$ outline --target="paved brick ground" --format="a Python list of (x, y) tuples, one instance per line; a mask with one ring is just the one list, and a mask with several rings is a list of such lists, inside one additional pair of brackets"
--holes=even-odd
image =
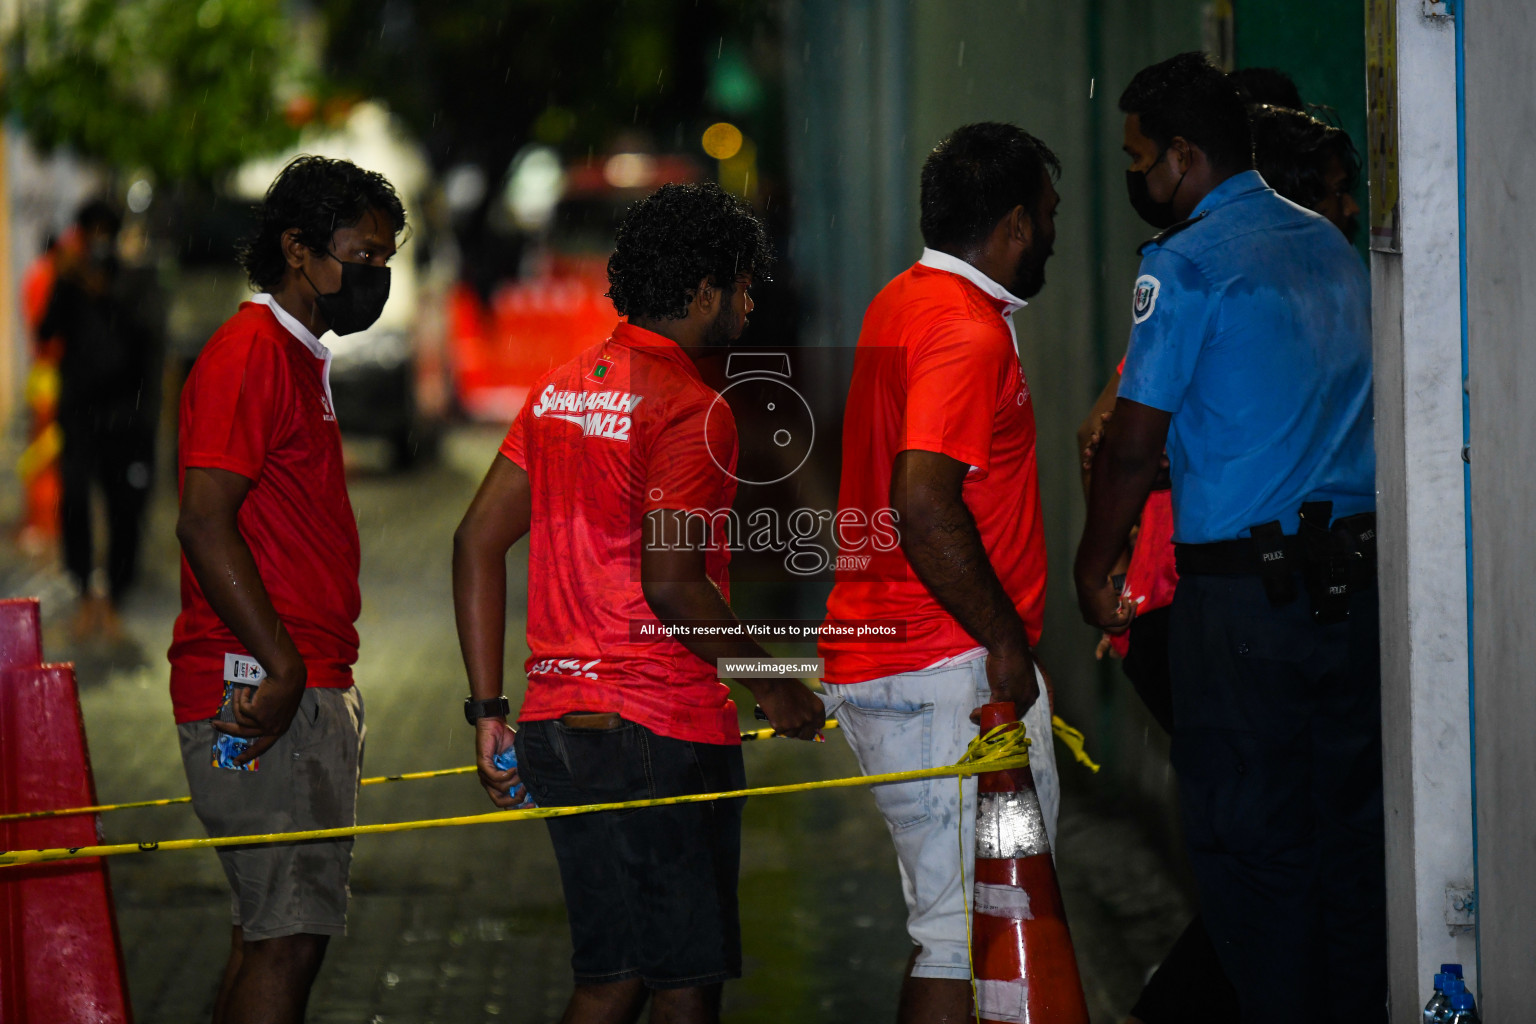
[[(555, 864), (541, 824), (484, 826), (363, 838), (357, 846), (350, 935), (334, 942), (311, 1002), (313, 1022), (535, 1022), (556, 1019), (569, 990), (569, 947)], [(726, 1018), (734, 1022), (880, 1021), (893, 1018), (897, 976), (908, 951), (898, 878), (887, 834), (865, 790), (755, 799), (747, 810), (741, 883), (747, 976), (727, 988)], [(364, 549), (361, 683), (369, 728), (367, 775), (468, 763), (470, 734), (460, 717), (464, 683), (454, 637), (448, 579), (449, 537), (499, 439), (491, 432), (467, 431), (451, 436), (442, 466), (397, 478), (358, 468), (351, 483)], [(0, 544), (0, 594), (43, 596), (48, 654), (76, 660), (98, 787), (105, 801), (185, 793), (166, 687), (165, 651), (177, 602), (172, 492), (159, 488), (146, 541), (146, 579), (127, 618), (132, 641), (113, 646), (74, 643), (68, 635), (69, 587), (53, 566), (28, 561)], [(1092, 786), (1067, 766), (1070, 786), (1058, 851), (1067, 903), (1096, 1024), (1120, 1020), (1144, 978), (1184, 923), (1188, 909), (1165, 868), (1128, 819), (1094, 811)], [(112, 870), (131, 993), (139, 1024), (204, 1020), (227, 947), (229, 895), (212, 853), (168, 853), (117, 858)], [(362, 821), (406, 820), (490, 809), (477, 785), (463, 778), (369, 788), (361, 798)], [(821, 745), (760, 743), (746, 752), (750, 779), (763, 783), (853, 774), (853, 759), (840, 739)], [(102, 825), (109, 842), (202, 834), (189, 809), (172, 808), (109, 814)], [(525, 657), (513, 622), (507, 657), (515, 667)], [(513, 615), (524, 605), (521, 581), (511, 587)], [(0, 495), (0, 517), (8, 518), (15, 496)]]

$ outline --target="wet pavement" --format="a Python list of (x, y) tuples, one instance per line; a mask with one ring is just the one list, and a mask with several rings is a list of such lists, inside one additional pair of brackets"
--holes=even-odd
[[(360, 838), (356, 848), (349, 936), (334, 941), (311, 1000), (311, 1022), (536, 1022), (556, 1020), (569, 992), (569, 946), (556, 866), (544, 828), (539, 823), (511, 823)], [(725, 1019), (734, 1023), (893, 1020), (898, 976), (908, 954), (899, 879), (888, 835), (866, 789), (755, 798), (745, 812), (741, 885), (746, 976), (726, 988)], [(384, 453), (350, 445), (351, 491), (363, 545), (360, 683), (369, 727), (364, 774), (377, 775), (468, 764), (473, 752), (460, 707), (466, 688), (454, 633), (449, 577), (450, 536), (499, 442), (498, 431), (465, 428), (449, 434), (439, 464), (396, 476), (374, 468)], [(68, 633), (72, 589), (54, 564), (24, 557), (0, 541), (0, 595), (43, 597), (46, 656), (76, 662), (99, 798), (108, 802), (186, 793), (167, 690), (166, 648), (177, 607), (174, 489), (160, 482), (147, 527), (144, 580), (124, 618), (129, 638), (120, 644), (76, 643)], [(1062, 755), (1066, 786), (1057, 858), (1094, 1024), (1121, 1021), (1146, 976), (1181, 930), (1191, 911), (1171, 871), (1131, 816), (1107, 808), (1086, 776)], [(110, 862), (130, 991), (138, 1024), (206, 1020), (227, 947), (229, 896), (213, 853), (126, 855)], [(471, 776), (367, 787), (360, 798), (360, 821), (370, 823), (483, 812), (492, 808)], [(777, 741), (749, 745), (745, 761), (752, 785), (854, 775), (854, 759), (836, 736), (817, 746)], [(189, 808), (175, 807), (111, 813), (102, 820), (108, 843), (202, 835)], [(514, 567), (508, 633), (508, 690), (515, 708), (521, 691), (523, 578)], [(0, 519), (13, 519), (15, 494), (0, 495)]]

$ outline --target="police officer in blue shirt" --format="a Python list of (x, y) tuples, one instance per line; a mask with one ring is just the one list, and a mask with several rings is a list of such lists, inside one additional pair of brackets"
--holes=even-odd
[(1371, 349), (1367, 274), (1353, 250), (1327, 220), (1276, 195), (1254, 169), (1249, 122), (1236, 88), (1204, 56), (1191, 52), (1142, 70), (1121, 96), (1131, 204), (1162, 233), (1146, 246), (1133, 293), (1129, 351), (1115, 409), (1092, 469), (1088, 518), (1074, 569), (1080, 605), (1089, 624), (1119, 633), (1131, 620), (1108, 577), (1157, 475), (1165, 446), (1171, 474), (1179, 583), (1172, 609), (1170, 648), (1174, 713), (1172, 756), (1203, 915), (1247, 1021), (1386, 1021), (1386, 940), (1374, 510)]

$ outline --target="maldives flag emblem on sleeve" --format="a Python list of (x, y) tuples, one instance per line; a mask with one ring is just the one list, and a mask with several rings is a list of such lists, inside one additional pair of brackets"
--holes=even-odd
[(587, 380), (597, 383), (604, 383), (606, 377), (614, 365), (613, 360), (606, 358), (599, 358), (594, 366), (586, 376)]

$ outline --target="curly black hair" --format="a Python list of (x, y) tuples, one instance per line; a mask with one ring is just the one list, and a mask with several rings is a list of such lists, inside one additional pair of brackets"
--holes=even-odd
[(1245, 103), (1252, 105), (1261, 104), (1298, 110), (1306, 109), (1294, 79), (1283, 70), (1271, 67), (1251, 67), (1236, 69), (1228, 73), (1228, 77), (1238, 89)]
[(1138, 71), (1118, 101), (1122, 113), (1139, 115), (1141, 132), (1164, 149), (1178, 136), (1201, 149), (1216, 168), (1232, 173), (1253, 168), (1251, 129), (1239, 87), (1202, 52), (1185, 52)]
[(1021, 205), (1033, 216), (1038, 209), (1047, 173), (1054, 179), (1060, 176), (1060, 160), (1042, 141), (1012, 124), (984, 122), (961, 126), (938, 144), (928, 156), (921, 173), (920, 204), (920, 227), (926, 246), (947, 251), (969, 247), (987, 236), (1008, 212)]
[(1278, 194), (1307, 209), (1313, 209), (1327, 196), (1328, 188), (1326, 181), (1332, 159), (1338, 159), (1346, 175), (1345, 190), (1354, 191), (1361, 169), (1360, 157), (1347, 133), (1305, 113), (1277, 106), (1259, 105), (1250, 108), (1253, 129), (1255, 164), (1264, 179)]
[(279, 286), (288, 266), (281, 247), (282, 234), (290, 228), (298, 228), (300, 241), (317, 253), (328, 252), (335, 231), (356, 225), (373, 209), (389, 221), (397, 235), (405, 228), (406, 218), (402, 202), (390, 182), (377, 172), (367, 171), (346, 160), (302, 154), (289, 162), (271, 184), (261, 205), (254, 210), (255, 227), (252, 235), (238, 248), (238, 258), (252, 285), (268, 291)]
[(746, 202), (723, 191), (716, 183), (668, 184), (631, 206), (618, 227), (615, 249), (606, 266), (610, 285), (607, 295), (620, 315), (648, 319), (684, 319), (700, 281), (707, 280), (715, 287), (730, 288), (741, 275), (749, 274), (764, 280), (775, 258), (761, 222)]

